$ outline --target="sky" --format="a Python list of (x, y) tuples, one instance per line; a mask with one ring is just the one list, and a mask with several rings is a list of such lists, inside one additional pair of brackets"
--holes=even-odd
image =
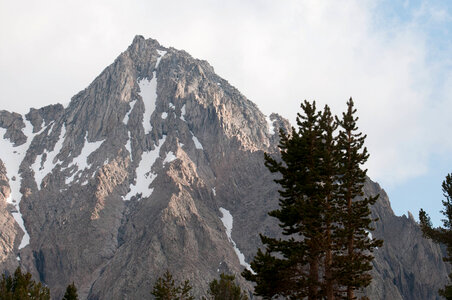
[(0, 0), (0, 109), (27, 112), (30, 107), (36, 108), (55, 103), (68, 103), (73, 95), (82, 90), (129, 45), (137, 34), (156, 39), (164, 46), (187, 50), (194, 57), (209, 61), (217, 73), (237, 88), (266, 114), (276, 112), (294, 122), (301, 100), (316, 100), (318, 107), (328, 104), (335, 114), (341, 114), (349, 97), (353, 97), (358, 111), (358, 126), (367, 136), (366, 145), (370, 153), (368, 175), (382, 186), (388, 194), (395, 213), (401, 215), (411, 211), (416, 218), (421, 206), (429, 213), (435, 226), (440, 224), (443, 194), (440, 186), (447, 173), (452, 172), (452, 92), (452, 1), (373, 0), (328, 1), (324, 0), (194, 0), (188, 1), (118, 0), (69, 1), (65, 0), (13, 1)]

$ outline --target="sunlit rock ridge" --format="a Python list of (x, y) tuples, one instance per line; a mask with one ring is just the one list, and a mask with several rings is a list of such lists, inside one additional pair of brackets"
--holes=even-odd
[[(277, 235), (279, 231), (277, 224), (266, 212), (278, 206), (278, 187), (263, 163), (264, 151), (277, 156), (278, 130), (291, 127), (288, 122), (276, 114), (265, 117), (256, 106), (225, 80), (218, 76), (207, 62), (193, 58), (186, 52), (161, 46), (157, 41), (137, 36), (131, 45), (84, 90), (75, 95), (67, 107), (57, 104), (31, 110), (25, 115), (0, 110), (0, 264), (2, 272), (11, 272), (19, 265), (50, 287), (54, 299), (60, 299), (66, 286), (74, 281), (82, 299), (147, 299), (157, 277), (168, 269), (179, 279), (189, 279), (197, 298), (206, 294), (208, 283), (222, 272), (235, 274), (243, 288), (251, 291), (253, 287), (240, 276), (260, 245), (258, 234)], [(381, 194), (372, 214), (379, 218), (372, 236), (386, 240), (384, 246), (376, 251), (372, 284), (365, 292), (373, 299), (440, 299), (436, 291), (447, 281), (447, 271), (442, 259), (441, 249), (423, 237), (414, 219), (394, 216), (385, 192), (369, 179), (365, 187), (367, 195)]]

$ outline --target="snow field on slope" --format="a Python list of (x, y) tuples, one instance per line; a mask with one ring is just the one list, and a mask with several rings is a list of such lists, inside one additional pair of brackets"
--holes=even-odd
[(156, 72), (153, 72), (153, 77), (150, 81), (147, 79), (143, 79), (138, 82), (140, 89), (140, 95), (144, 103), (145, 109), (143, 117), (143, 123), (144, 133), (146, 134), (150, 132), (152, 128), (152, 126), (150, 122), (152, 113), (154, 112), (156, 103), (157, 95), (156, 91), (157, 85)]
[(199, 149), (203, 150), (203, 146), (202, 145), (199, 141), (196, 136), (193, 135), (192, 139), (195, 145), (196, 150), (197, 149)]
[(245, 257), (243, 253), (237, 248), (236, 244), (232, 239), (233, 218), (229, 211), (221, 207), (219, 209), (223, 216), (221, 220), (226, 230), (226, 233), (229, 240), (233, 246), (235, 252), (239, 260), (240, 264), (250, 271), (252, 271), (251, 266), (245, 261)]
[[(141, 96), (144, 103), (145, 109), (143, 117), (143, 123), (144, 133), (146, 134), (150, 132), (153, 126), (150, 124), (151, 116), (155, 109), (157, 97), (157, 75), (155, 70), (151, 80), (143, 79), (138, 82), (140, 89), (139, 95)], [(156, 63), (155, 69), (157, 69), (161, 59), (166, 53), (166, 51), (158, 50), (157, 49), (159, 56)]]
[(127, 195), (123, 197), (123, 200), (130, 200), (131, 197), (141, 193), (143, 198), (149, 197), (153, 193), (153, 188), (149, 188), (150, 184), (152, 183), (156, 176), (156, 174), (151, 171), (152, 167), (157, 159), (160, 155), (160, 149), (166, 139), (166, 135), (161, 139), (159, 141), (158, 146), (156, 146), (154, 150), (143, 152), (140, 163), (136, 170), (136, 180), (135, 184), (130, 184), (130, 191)]
[(274, 125), (273, 120), (272, 122), (269, 116), (266, 116), (266, 120), (268, 125), (268, 130), (269, 134), (273, 135), (274, 134), (276, 133), (276, 127)]
[(169, 163), (177, 159), (177, 158), (171, 150), (170, 152), (168, 152), (163, 162), (163, 164)]
[(128, 140), (125, 146), (127, 150), (129, 153), (130, 158), (132, 161), (132, 155), (131, 140), (131, 135), (129, 130), (128, 133)]
[(88, 162), (88, 157), (100, 147), (104, 140), (100, 141), (92, 142), (88, 142), (87, 137), (88, 133), (86, 133), (84, 144), (84, 145), (81, 152), (77, 157), (73, 158), (72, 163), (66, 168), (70, 168), (74, 166), (77, 168), (71, 176), (71, 177), (65, 179), (66, 184), (68, 184), (72, 183), (76, 174), (81, 173), (86, 169), (90, 168), (91, 166)]
[(137, 102), (136, 98), (135, 100), (134, 100), (130, 102), (131, 106), (130, 110), (127, 113), (124, 118), (122, 122), (123, 122), (123, 124), (127, 125), (129, 118), (131, 112), (132, 112), (134, 107)]
[[(48, 151), (49, 150), (44, 150), (43, 154), (37, 156), (35, 161), (32, 165), (32, 170), (33, 168), (35, 180), (39, 190), (43, 179), (45, 176), (51, 172), (55, 166), (54, 160), (59, 153), (63, 145), (64, 139), (66, 132), (65, 126), (62, 126), (62, 128), (57, 142), (52, 150)], [(44, 163), (41, 168), (41, 164), (42, 156), (46, 153), (46, 159)], [(52, 129), (53, 132), (53, 126)]]
[(184, 121), (185, 122), (186, 122), (185, 117), (186, 113), (185, 104), (184, 104), (181, 109), (181, 115), (180, 119)]
[(27, 138), (26, 142), (20, 146), (14, 147), (13, 143), (3, 137), (6, 132), (6, 129), (0, 127), (0, 147), (1, 151), (0, 158), (4, 163), (6, 170), (6, 174), (9, 180), (10, 190), (11, 188), (10, 196), (5, 200), (9, 203), (14, 205), (15, 211), (11, 214), (24, 233), (19, 248), (20, 250), (29, 244), (30, 237), (24, 225), (23, 217), (20, 211), (20, 206), (19, 206), (22, 196), (20, 190), (21, 180), (21, 176), (19, 176), (19, 167), (25, 156), (27, 150), (34, 136), (41, 133), (45, 128), (44, 126), (41, 131), (37, 133), (33, 133), (33, 125), (27, 120), (25, 120), (25, 127), (23, 132)]

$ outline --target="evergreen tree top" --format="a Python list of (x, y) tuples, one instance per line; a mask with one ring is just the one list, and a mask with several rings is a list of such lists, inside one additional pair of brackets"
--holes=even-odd
[(66, 289), (66, 291), (62, 300), (79, 300), (76, 287), (73, 281), (72, 284), (68, 285)]
[(297, 114), (297, 129), (293, 128), (290, 135), (280, 132), (280, 159), (265, 155), (265, 166), (273, 173), (278, 173), (281, 177), (274, 181), (280, 185), (279, 208), (268, 214), (278, 219), (285, 239), (276, 239), (261, 235), (261, 240), (265, 247), (264, 251), (259, 250), (251, 264), (254, 274), (247, 270), (243, 272), (245, 278), (256, 283), (255, 294), (268, 299), (275, 297), (286, 297), (292, 299), (301, 299), (305, 297), (309, 299), (355, 299), (354, 291), (370, 284), (371, 278), (369, 272), (372, 268), (372, 250), (382, 245), (382, 241), (370, 238), (366, 232), (373, 230), (369, 206), (374, 204), (378, 197), (362, 197), (366, 171), (361, 168), (368, 158), (367, 149), (363, 146), (366, 136), (358, 132), (356, 112), (351, 97), (341, 119), (333, 115), (328, 105), (318, 112), (315, 102), (304, 101), (301, 105), (301, 112)]

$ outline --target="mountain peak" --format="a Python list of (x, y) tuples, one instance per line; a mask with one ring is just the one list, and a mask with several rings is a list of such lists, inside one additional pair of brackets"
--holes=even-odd
[(133, 40), (131, 45), (128, 47), (127, 51), (133, 59), (135, 59), (141, 56), (141, 60), (145, 59), (146, 58), (150, 58), (150, 56), (149, 55), (159, 49), (161, 50), (165, 50), (159, 43), (157, 40), (150, 38), (146, 39), (142, 36), (141, 35), (137, 35)]
[(132, 43), (133, 44), (139, 43), (145, 41), (145, 38), (141, 35), (135, 35), (135, 36)]
[[(207, 62), (194, 58), (184, 51), (163, 47), (155, 40), (136, 36), (130, 46), (85, 89), (74, 96), (68, 107), (57, 105), (31, 110), (26, 116), (0, 111), (1, 150), (0, 157), (0, 233), (0, 268), (12, 271), (19, 265), (49, 286), (54, 298), (61, 298), (67, 284), (75, 282), (83, 299), (141, 299), (149, 296), (149, 288), (164, 270), (169, 269), (180, 279), (189, 279), (198, 298), (208, 289), (208, 283), (222, 273), (235, 274), (242, 287), (251, 290), (252, 286), (239, 275), (259, 246), (259, 232), (276, 236), (279, 231), (277, 222), (266, 213), (277, 208), (279, 187), (273, 182), (275, 178), (263, 164), (264, 151), (278, 157), (278, 129), (289, 130), (291, 124), (275, 113), (266, 118), (254, 103), (250, 101), (224, 79), (218, 76)], [(420, 230), (412, 220), (400, 221), (384, 203), (390, 203), (379, 187), (368, 182), (366, 195), (382, 194), (373, 215), (395, 226), (376, 226), (375, 236), (389, 240), (391, 233), (383, 230), (397, 228), (401, 231), (390, 246), (398, 249), (383, 248), (377, 254), (376, 264), (380, 263), (375, 287), (378, 298), (401, 299), (399, 289), (409, 299), (431, 299), (441, 281), (440, 274), (446, 274), (439, 248), (424, 241)], [(396, 255), (412, 250), (418, 253), (425, 253), (427, 263), (419, 266)], [(437, 270), (434, 276), (423, 271), (426, 267)], [(414, 284), (412, 274), (420, 276)]]

